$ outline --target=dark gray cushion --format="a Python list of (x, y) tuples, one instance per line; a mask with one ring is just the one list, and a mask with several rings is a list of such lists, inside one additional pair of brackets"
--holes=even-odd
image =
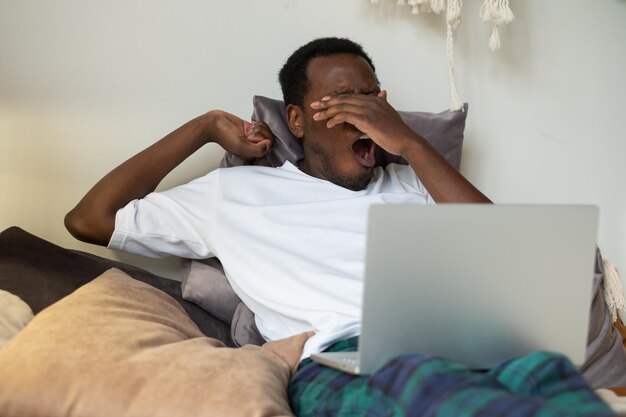
[(597, 250), (595, 269), (593, 281), (592, 303), (590, 313), (586, 356), (586, 360), (580, 369), (583, 376), (593, 388), (612, 387), (626, 387), (626, 353), (620, 332), (613, 324), (612, 316), (607, 307), (604, 296), (605, 280), (601, 251)]
[[(282, 165), (286, 159), (295, 165), (303, 156), (300, 139), (293, 136), (288, 128), (283, 101), (260, 96), (254, 96), (253, 101), (254, 108), (252, 120), (265, 122), (275, 136), (275, 143), (271, 150), (262, 157), (246, 162), (229, 153), (225, 154), (220, 166), (227, 167), (245, 165), (256, 165), (276, 167)], [(462, 111), (451, 111), (447, 110), (439, 113), (399, 111), (400, 116), (410, 128), (425, 138), (453, 166), (458, 170), (460, 166), (465, 124), (467, 115), (467, 103)], [(380, 164), (384, 165), (390, 162), (404, 163), (402, 159), (386, 153), (377, 155)]]
[(89, 282), (110, 268), (118, 268), (138, 280), (149, 284), (167, 293), (182, 305), (191, 318), (205, 335), (221, 340), (229, 346), (233, 345), (230, 339), (230, 326), (196, 305), (183, 299), (181, 295), (180, 282), (158, 276), (147, 271), (130, 265), (82, 252), (63, 248), (31, 234), (17, 227), (11, 227), (0, 233), (0, 288), (16, 295), (26, 302), (35, 314), (64, 297), (83, 285)]

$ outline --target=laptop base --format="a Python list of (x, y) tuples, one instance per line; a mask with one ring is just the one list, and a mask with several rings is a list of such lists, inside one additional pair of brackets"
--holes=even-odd
[(325, 352), (311, 355), (311, 359), (323, 365), (337, 369), (352, 374), (357, 375), (361, 375), (359, 363), (358, 352)]

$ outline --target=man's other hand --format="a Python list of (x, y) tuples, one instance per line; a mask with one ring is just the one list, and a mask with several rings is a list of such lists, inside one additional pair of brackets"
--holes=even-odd
[(227, 151), (232, 153), (243, 160), (249, 160), (261, 157), (267, 153), (273, 145), (274, 137), (268, 126), (263, 122), (248, 122), (232, 114), (219, 110), (215, 110), (205, 114), (209, 131), (209, 140), (218, 144)]
[(377, 95), (365, 94), (345, 94), (324, 97), (312, 103), (311, 108), (317, 111), (313, 118), (318, 121), (326, 120), (327, 127), (331, 128), (342, 123), (349, 123), (368, 136), (379, 146), (391, 154), (404, 156), (403, 153), (410, 142), (415, 140), (416, 135), (402, 119), (398, 113), (387, 101), (387, 91), (380, 91)]

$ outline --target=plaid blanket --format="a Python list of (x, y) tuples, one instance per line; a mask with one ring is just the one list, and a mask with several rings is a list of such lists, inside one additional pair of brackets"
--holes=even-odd
[[(573, 364), (565, 356), (544, 352), (537, 352), (521, 358), (508, 361), (489, 371), (483, 372), (473, 372), (456, 363), (438, 358), (421, 355), (406, 355), (395, 358), (374, 374), (367, 376), (355, 376), (317, 364), (309, 359), (302, 361), (289, 386), (289, 397), (292, 410), (299, 416), (436, 416), (440, 417), (481, 416), (541, 417), (586, 416), (601, 417), (614, 415), (610, 408), (601, 401), (582, 378)], [(356, 349), (358, 337), (333, 344), (327, 351), (348, 351)]]

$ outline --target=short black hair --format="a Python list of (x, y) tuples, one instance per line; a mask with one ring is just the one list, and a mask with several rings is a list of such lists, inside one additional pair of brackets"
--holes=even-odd
[(317, 57), (339, 54), (351, 54), (359, 56), (365, 59), (375, 74), (375, 67), (370, 57), (364, 50), (362, 46), (346, 38), (330, 37), (327, 37), (314, 40), (297, 49), (288, 59), (279, 72), (279, 80), (283, 94), (283, 99), (286, 105), (291, 104), (303, 107), (304, 97), (310, 86), (306, 71), (310, 60)]

